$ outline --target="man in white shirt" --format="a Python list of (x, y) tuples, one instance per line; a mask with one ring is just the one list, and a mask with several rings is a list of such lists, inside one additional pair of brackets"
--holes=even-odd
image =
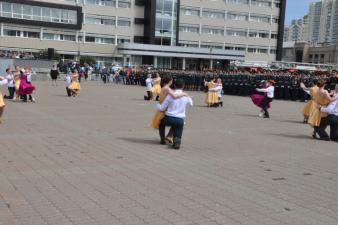
[[(189, 97), (183, 97), (176, 99), (169, 95), (168, 95), (162, 104), (157, 104), (158, 110), (162, 111), (166, 111), (165, 116), (161, 123), (159, 127), (159, 133), (161, 140), (161, 144), (165, 144), (165, 127), (168, 126), (172, 127), (174, 140), (173, 148), (178, 150), (180, 148), (183, 131), (184, 124), (184, 120), (186, 116), (186, 108), (188, 105), (193, 106), (193, 100)], [(179, 79), (175, 83), (176, 90), (175, 91), (176, 94), (182, 93), (184, 88), (184, 81)]]
[[(321, 107), (320, 109), (321, 111), (329, 114), (329, 116), (327, 118), (327, 122), (330, 126), (330, 139), (333, 141), (338, 142), (338, 100), (336, 100), (332, 102), (326, 107)], [(335, 95), (337, 98), (338, 94), (338, 84), (336, 84), (335, 89)]]
[(5, 95), (4, 98), (7, 99), (13, 99), (14, 97), (15, 92), (14, 81), (14, 76), (10, 68), (7, 68), (6, 70), (6, 74), (5, 78), (7, 79), (8, 83), (7, 83), (9, 94), (9, 96)]
[[(0, 123), (1, 125), (2, 121), (1, 119), (4, 111), (5, 105), (2, 95), (1, 90), (0, 88)], [(0, 86), (5, 85), (8, 83), (8, 80), (5, 78), (1, 76), (0, 77)]]
[(69, 87), (71, 83), (71, 78), (70, 73), (67, 73), (65, 78), (66, 84), (66, 86), (67, 96), (70, 97), (72, 96), (72, 92), (69, 88)]
[(153, 99), (152, 89), (153, 85), (153, 81), (152, 76), (150, 73), (147, 76), (146, 82), (146, 86), (147, 96), (144, 96), (144, 100), (151, 101), (149, 100)]
[(263, 117), (266, 118), (270, 118), (270, 116), (268, 110), (270, 104), (273, 100), (274, 96), (274, 90), (275, 90), (273, 85), (275, 82), (271, 80), (265, 82), (265, 88), (259, 89), (255, 89), (259, 92), (262, 92), (266, 94), (266, 96), (263, 102), (262, 103), (262, 109), (264, 113)]

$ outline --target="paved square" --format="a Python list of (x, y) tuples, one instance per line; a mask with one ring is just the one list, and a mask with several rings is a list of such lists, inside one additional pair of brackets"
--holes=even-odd
[(94, 82), (82, 83), (82, 90), (79, 98), (66, 98), (64, 84), (54, 88), (47, 82), (37, 82), (37, 104), (8, 102), (4, 117), (4, 122), (0, 127), (0, 225), (94, 225), (98, 224), (123, 225), (298, 225), (338, 225), (338, 143), (321, 142), (310, 139), (311, 128), (300, 123), (302, 103), (278, 101), (273, 102), (271, 121), (257, 118), (258, 108), (254, 107), (249, 98), (225, 96), (225, 108), (209, 109), (203, 106), (204, 97), (203, 93), (192, 92), (196, 107), (189, 109), (182, 150), (177, 151), (158, 145), (158, 133), (147, 127), (154, 112), (154, 102), (143, 102), (144, 88), (137, 87), (106, 85)]

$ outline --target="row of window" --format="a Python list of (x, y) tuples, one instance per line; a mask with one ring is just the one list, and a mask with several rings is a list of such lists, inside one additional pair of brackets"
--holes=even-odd
[(209, 18), (227, 20), (249, 21), (250, 22), (271, 23), (276, 23), (276, 25), (279, 21), (278, 17), (273, 17), (266, 15), (262, 15), (246, 13), (232, 12), (227, 12), (215, 10), (204, 9), (187, 7), (182, 7), (181, 9), (181, 13), (182, 15), (191, 16), (196, 16)]
[(280, 8), (281, 5), (280, 0), (211, 0), (209, 1), (215, 2), (222, 1), (227, 4), (238, 4), (249, 5), (263, 7), (267, 7), (271, 8), (272, 7), (276, 8)]
[(201, 27), (201, 29), (199, 25), (181, 25), (180, 27), (180, 31), (183, 32), (195, 33), (200, 34), (207, 34), (212, 35), (229, 36), (244, 37), (261, 38), (266, 38), (277, 39), (278, 37), (277, 33), (271, 33), (270, 35), (270, 31), (262, 31), (238, 29), (232, 28), (228, 28), (224, 29), (224, 27)]
[(102, 6), (106, 6), (120, 8), (130, 8), (131, 6), (131, 0), (81, 0), (77, 2), (81, 4), (86, 4)]
[(200, 43), (196, 41), (182, 41), (181, 40), (180, 45), (186, 47), (194, 47), (199, 48), (197, 47), (204, 48), (221, 49), (235, 51), (244, 51), (249, 53), (264, 54), (268, 54), (268, 53), (272, 54), (276, 54), (276, 49), (269, 49), (268, 47), (264, 46), (254, 46), (236, 45), (219, 43), (215, 43), (203, 42)]
[[(28, 38), (33, 38), (45, 40), (65, 41), (69, 41), (76, 42), (76, 34), (72, 33), (62, 33), (50, 30), (46, 30), (42, 32), (26, 29), (28, 30), (13, 28), (3, 28), (3, 36), (13, 37)], [(104, 44), (111, 44), (130, 43), (130, 37), (124, 36), (112, 36), (86, 33), (85, 35), (81, 34), (77, 37), (79, 42), (93, 43)]]
[(131, 18), (124, 17), (120, 17), (116, 18), (116, 17), (103, 16), (86, 14), (85, 17), (84, 23), (86, 24), (101, 25), (113, 26), (124, 27), (130, 27), (131, 25)]
[(0, 16), (10, 18), (22, 19), (38, 21), (51, 22), (55, 23), (72, 24), (77, 24), (77, 11), (75, 10), (61, 9), (28, 5), (24, 4), (19, 4), (7, 2), (0, 1)]

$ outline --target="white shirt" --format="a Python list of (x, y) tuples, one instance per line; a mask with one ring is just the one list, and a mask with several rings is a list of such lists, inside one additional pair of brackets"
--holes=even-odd
[[(332, 102), (326, 107), (321, 107), (321, 111), (327, 113), (331, 114), (332, 115), (338, 116), (338, 100)], [(338, 96), (338, 94), (335, 94), (335, 96)]]
[(28, 73), (26, 73), (27, 78), (27, 82), (31, 83), (32, 81), (32, 73), (30, 72)]
[(274, 86), (270, 86), (270, 87), (262, 89), (256, 89), (257, 91), (267, 93), (267, 97), (270, 98), (274, 98)]
[(10, 73), (8, 74), (7, 74), (5, 78), (8, 80), (8, 87), (14, 87), (14, 75)]
[[(193, 106), (193, 102), (191, 98), (186, 96), (176, 99), (175, 100), (172, 96), (168, 95), (162, 104), (157, 104), (157, 109), (161, 111), (166, 111), (165, 115), (173, 117), (180, 118), (184, 119), (186, 116), (186, 106), (188, 105)], [(175, 90), (174, 94), (179, 94), (183, 92), (182, 90)]]
[(222, 98), (220, 97), (222, 97), (222, 93), (223, 87), (222, 85), (220, 85), (216, 86), (216, 87), (209, 90), (210, 91), (214, 91), (218, 93), (218, 97)]
[(146, 87), (147, 91), (151, 91), (153, 85), (152, 82), (153, 82), (152, 78), (147, 78), (146, 81)]
[(6, 79), (0, 81), (0, 86), (5, 85), (8, 83), (8, 80)]
[(69, 74), (65, 77), (66, 84), (67, 88), (71, 83), (71, 76)]

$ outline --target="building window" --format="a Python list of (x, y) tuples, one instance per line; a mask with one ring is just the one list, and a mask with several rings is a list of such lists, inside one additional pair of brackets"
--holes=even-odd
[[(227, 0), (227, 1), (227, 3), (234, 4), (244, 4), (248, 5), (249, 4), (249, 0)], [(226, 0), (223, 0), (225, 1), (226, 1)]]
[(246, 14), (241, 14), (233, 12), (228, 12), (226, 15), (226, 19), (231, 20), (246, 21), (248, 21), (248, 15)]
[(118, 7), (121, 8), (130, 8), (131, 7), (131, 3), (130, 0), (118, 0)]
[(200, 16), (200, 9), (198, 8), (192, 8), (186, 7), (182, 7), (180, 11), (181, 14), (187, 16)]
[(115, 7), (116, 5), (116, 0), (85, 0), (86, 4), (96, 5), (103, 6), (108, 6)]
[(272, 2), (271, 1), (261, 0), (251, 0), (251, 5), (262, 7), (270, 7), (272, 6)]
[(224, 14), (225, 16), (224, 12), (217, 11), (211, 10), (203, 9), (202, 14), (203, 17), (206, 17), (216, 19), (224, 19)]
[(24, 28), (4, 28), (3, 32), (4, 36), (15, 37), (28, 38), (32, 38), (39, 39), (40, 37), (40, 32), (38, 31), (29, 30)]
[(130, 43), (130, 37), (122, 36), (118, 36), (117, 39), (117, 44)]
[(0, 1), (0, 8), (1, 12), (0, 12), (3, 17), (19, 19), (31, 20), (36, 21), (41, 21), (58, 23), (69, 24), (77, 24), (77, 11), (75, 10), (61, 9), (45, 7), (35, 6), (29, 6), (31, 5), (13, 3), (3, 2)]
[(93, 34), (87, 34), (85, 38), (85, 42), (91, 43), (104, 44), (115, 44), (115, 39), (114, 37), (110, 37), (96, 36)]
[(246, 30), (242, 30), (238, 29), (239, 30), (235, 29), (227, 29), (226, 31), (226, 35), (229, 36), (238, 36), (245, 37), (247, 36), (247, 32)]
[(92, 15), (88, 15), (88, 13), (85, 17), (85, 23), (87, 24), (102, 25), (111, 26), (115, 26), (116, 21), (115, 17), (102, 16)]
[(117, 22), (117, 26), (122, 27), (130, 27), (131, 25), (131, 20), (130, 18), (120, 17), (119, 17)]
[(250, 21), (254, 22), (265, 23), (270, 23), (270, 17), (266, 16), (255, 15), (251, 15), (250, 17)]
[(199, 25), (181, 25), (180, 27), (180, 31), (182, 32), (193, 33), (199, 33), (200, 31)]
[(269, 38), (269, 32), (259, 31), (250, 31), (249, 33), (249, 37), (258, 38)]
[(216, 35), (224, 35), (224, 29), (222, 28), (214, 28), (208, 27), (204, 27), (202, 28), (202, 32), (203, 34)]

